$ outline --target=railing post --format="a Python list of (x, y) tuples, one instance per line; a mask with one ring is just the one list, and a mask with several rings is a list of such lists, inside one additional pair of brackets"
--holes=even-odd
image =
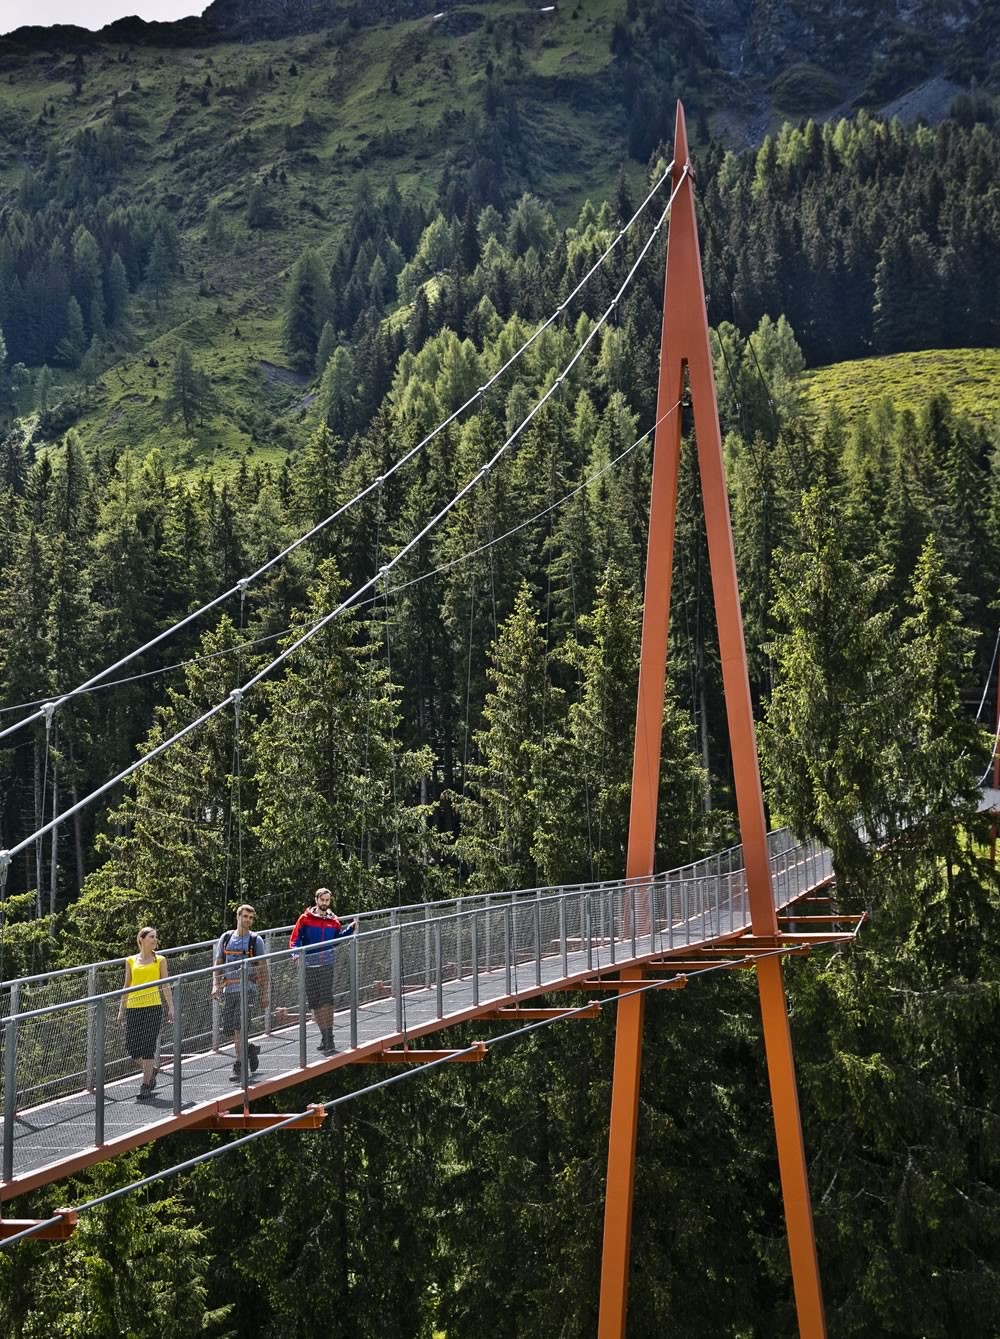
[(391, 914), (391, 962), (392, 984), (395, 1003), (395, 1012), (396, 1030), (401, 1033), (403, 1028), (402, 956), (401, 927), (398, 922), (398, 915), (394, 910)]
[(241, 1077), (245, 1100), (250, 1080), (249, 1069), (249, 1010), (247, 968), (248, 960), (245, 956), (240, 959), (240, 1013), (241, 1045), (239, 1058), (241, 1069)]
[[(608, 908), (610, 924), (609, 944), (610, 948), (610, 960), (613, 965), (616, 961), (616, 924), (615, 907), (616, 895), (615, 890), (611, 888), (604, 898)], [(622, 898), (624, 910), (624, 888), (622, 884)]]
[(183, 985), (184, 979), (182, 975), (178, 975), (172, 984), (172, 993), (174, 1010), (173, 1029), (173, 1070), (172, 1074), (173, 1088), (173, 1110), (175, 1116), (180, 1114), (182, 1106), (182, 1053), (183, 1031), (182, 1015), (184, 994)]
[(592, 914), (592, 896), (587, 893), (584, 905), (584, 925), (586, 944), (588, 972), (593, 969), (593, 937)]
[(684, 878), (682, 873), (680, 881), (681, 891), (681, 910), (682, 920), (685, 927), (685, 943), (690, 944), (689, 888), (688, 880)]
[(656, 885), (654, 879), (650, 878), (647, 883), (647, 898), (650, 929), (649, 936), (649, 948), (651, 953), (656, 953)]
[(431, 969), (431, 934), (429, 918), (429, 904), (425, 902), (423, 906), (425, 961), (425, 979), (424, 983), (425, 989), (429, 990), (432, 978)]
[(722, 934), (722, 908), (723, 904), (721, 879), (722, 881), (721, 852), (715, 855), (716, 875), (716, 888), (715, 905), (717, 909), (717, 923), (716, 934)]
[[(272, 1011), (271, 992), (269, 988), (268, 993), (267, 1004), (264, 1010), (264, 1031), (269, 1037), (272, 1030)], [(273, 934), (268, 931), (263, 935), (266, 956), (269, 961), (265, 964), (268, 974), (268, 980), (270, 977), (271, 967), (270, 956), (273, 951)], [(175, 1009), (175, 1019), (177, 1014)]]
[(359, 991), (358, 960), (358, 944), (357, 931), (349, 938), (349, 976), (350, 998), (350, 1044), (353, 1050), (358, 1044), (358, 1013)]
[(462, 917), (458, 910), (459, 904), (457, 899), (455, 899), (455, 915), (454, 919), (455, 929), (455, 956), (456, 970), (455, 979), (460, 982), (463, 978), (462, 949)]
[(492, 909), (488, 897), (483, 903), (485, 914), (485, 970), (488, 975), (492, 970)]
[(471, 914), (471, 947), (473, 1005), (478, 1005), (480, 996), (479, 983), (478, 934), (478, 911), (473, 910)]
[(637, 937), (636, 914), (636, 903), (635, 886), (633, 882), (629, 888), (630, 910), (631, 936), (631, 955), (633, 959), (637, 957)]
[(4, 1025), (4, 1120), (2, 1162), (2, 1175), (4, 1181), (10, 1181), (13, 1177), (14, 1133), (17, 1103), (17, 1023), (9, 1021)]
[(399, 998), (400, 990), (400, 984), (401, 962), (399, 952), (399, 937), (400, 931), (398, 909), (391, 909), (389, 918), (390, 938), (391, 987), (394, 998)]
[(567, 926), (566, 909), (566, 896), (561, 896), (559, 900), (559, 927), (562, 973), (564, 978), (569, 975), (568, 966)]
[(513, 904), (509, 903), (504, 907), (506, 948), (505, 955), (505, 981), (506, 993), (509, 997), (512, 993), (512, 974), (514, 950), (513, 915)]
[[(92, 1004), (88, 1008), (86, 1067), (85, 1085), (88, 1091), (93, 1091), (94, 1085), (95, 1056), (94, 1052), (96, 1005)], [(87, 972), (87, 994), (92, 997), (97, 995), (97, 965), (90, 965)]]
[(300, 946), (297, 963), (299, 1042), (299, 1054), (300, 1068), (307, 1068), (307, 1003), (306, 980), (306, 957), (304, 947)]
[(443, 1016), (443, 996), (442, 963), (441, 934), (440, 919), (434, 922), (434, 949), (436, 984), (436, 1002), (437, 1016), (440, 1020)]
[(107, 1000), (101, 999), (96, 1002), (94, 1017), (94, 1144), (99, 1147), (105, 1143), (105, 1065)]
[(535, 966), (535, 982), (536, 986), (541, 986), (541, 920), (540, 891), (536, 891), (536, 897), (534, 907)]

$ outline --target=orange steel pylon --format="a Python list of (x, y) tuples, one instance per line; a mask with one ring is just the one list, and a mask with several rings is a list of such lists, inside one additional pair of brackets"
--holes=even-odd
[[(670, 411), (682, 398), (686, 370), (691, 392), (736, 793), (753, 935), (778, 936), (779, 928), (773, 903), (764, 810), (731, 527), (683, 106), (677, 106), (672, 187), (677, 191), (670, 217), (664, 302), (627, 863), (628, 879), (653, 874), (668, 630), (681, 434), (681, 413)], [(779, 1165), (800, 1334), (805, 1339), (824, 1339), (826, 1332), (792, 1050), (780, 956), (763, 958), (756, 964)], [(611, 1110), (598, 1339), (625, 1339), (644, 1001), (644, 993), (622, 998), (618, 1009)], [(633, 979), (642, 977), (642, 967), (630, 970)]]

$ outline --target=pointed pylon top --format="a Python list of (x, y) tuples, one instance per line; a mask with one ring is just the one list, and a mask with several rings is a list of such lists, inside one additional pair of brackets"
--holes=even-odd
[(686, 128), (685, 114), (682, 102), (678, 99), (676, 109), (676, 116), (674, 142), (674, 164), (672, 176), (672, 182), (674, 189), (678, 185), (681, 174), (686, 166), (689, 166), (689, 152)]

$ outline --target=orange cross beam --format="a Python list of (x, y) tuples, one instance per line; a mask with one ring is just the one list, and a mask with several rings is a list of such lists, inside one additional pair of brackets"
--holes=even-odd
[[(78, 1215), (73, 1208), (62, 1208), (55, 1211), (55, 1221), (48, 1223), (32, 1234), (34, 1240), (66, 1240), (74, 1233), (78, 1222)], [(33, 1227), (44, 1220), (2, 1218), (0, 1222), (0, 1240), (5, 1240)]]
[(383, 1063), (398, 1064), (413, 1063), (420, 1064), (436, 1061), (450, 1060), (454, 1062), (479, 1062), (487, 1057), (487, 1046), (485, 1041), (476, 1041), (470, 1047), (450, 1050), (435, 1050), (423, 1048), (407, 1048), (392, 1050), (384, 1050), (357, 1057), (355, 1063)]
[(230, 1112), (220, 1112), (202, 1117), (186, 1128), (193, 1130), (209, 1130), (213, 1131), (270, 1129), (279, 1126), (287, 1130), (319, 1129), (324, 1122), (327, 1114), (324, 1105), (310, 1105), (304, 1113), (292, 1121), (285, 1115), (272, 1113)]

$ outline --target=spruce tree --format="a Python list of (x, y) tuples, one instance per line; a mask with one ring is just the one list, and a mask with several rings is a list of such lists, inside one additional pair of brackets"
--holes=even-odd
[(196, 422), (203, 422), (205, 416), (214, 406), (214, 398), (207, 375), (195, 366), (189, 347), (185, 344), (180, 344), (171, 369), (167, 392), (163, 405), (163, 413), (169, 419), (180, 417), (186, 433), (190, 434)]
[(762, 759), (772, 810), (801, 835), (814, 835), (830, 846), (845, 889), (859, 894), (870, 871), (870, 848), (894, 830), (905, 754), (899, 726), (905, 715), (890, 614), (881, 608), (888, 574), (868, 560), (853, 560), (848, 553), (843, 518), (827, 490), (818, 485), (803, 496), (790, 547), (779, 555), (774, 614), (783, 628), (772, 645), (777, 679), (761, 732)]
[(328, 321), (331, 309), (330, 289), (325, 267), (316, 250), (307, 249), (302, 254), (292, 270), (285, 293), (283, 320), (283, 342), (292, 365), (308, 373), (315, 368), (319, 342), (324, 326)]
[(455, 847), (464, 863), (471, 869), (473, 886), (488, 889), (529, 887), (540, 881), (541, 840), (550, 800), (558, 783), (556, 742), (562, 732), (563, 693), (552, 685), (544, 634), (530, 589), (525, 583), (517, 594), (513, 611), (500, 630), (492, 652), (488, 676), (492, 684), (485, 703), (483, 728), (474, 735), (480, 761), (469, 767), (470, 780), (465, 798), (457, 802), (463, 830)]
[[(349, 611), (328, 623), (288, 661), (282, 678), (267, 682), (262, 691), (267, 717), (256, 733), (254, 749), (258, 801), (254, 833), (259, 846), (260, 898), (273, 918), (295, 915), (316, 883), (332, 887), (340, 910), (404, 902), (418, 891), (427, 840), (424, 813), (413, 804), (413, 788), (430, 763), (429, 752), (407, 752), (398, 746), (395, 733), (399, 724), (398, 695), (378, 650), (377, 627), (366, 641), (357, 616)], [(309, 606), (296, 622), (293, 637), (339, 603), (345, 588), (332, 561), (322, 562), (311, 590)]]

